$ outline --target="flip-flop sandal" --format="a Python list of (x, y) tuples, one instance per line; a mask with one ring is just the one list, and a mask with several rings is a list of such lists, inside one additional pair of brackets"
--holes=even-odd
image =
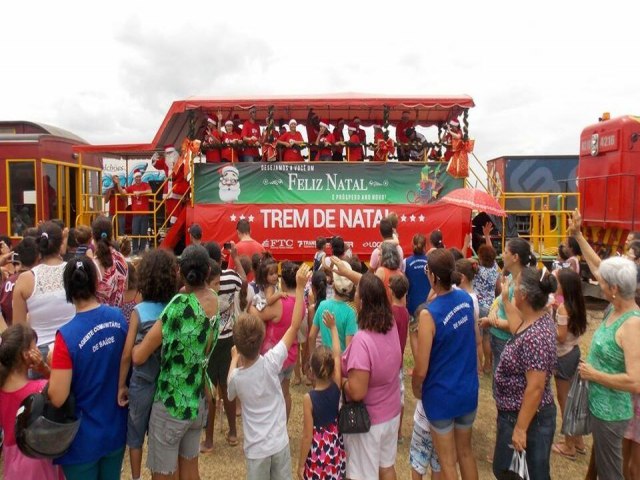
[(201, 443), (200, 446), (199, 451), (204, 454), (213, 452), (214, 448), (213, 446), (211, 447), (205, 447), (203, 443)]
[(239, 439), (230, 437), (228, 431), (225, 435), (225, 438), (229, 446), (234, 447), (238, 445), (238, 440)]
[(576, 455), (574, 454), (572, 455), (564, 451), (559, 445), (560, 444), (554, 444), (552, 447), (552, 451), (557, 454), (561, 455), (561, 456), (570, 460), (575, 461), (576, 459)]

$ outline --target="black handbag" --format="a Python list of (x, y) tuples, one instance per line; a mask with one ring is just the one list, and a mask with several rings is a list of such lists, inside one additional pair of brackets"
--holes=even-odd
[(347, 402), (345, 397), (344, 388), (342, 394), (342, 406), (339, 411), (338, 418), (338, 426), (340, 434), (356, 434), (369, 432), (371, 424), (369, 415), (366, 406), (363, 401), (357, 402)]

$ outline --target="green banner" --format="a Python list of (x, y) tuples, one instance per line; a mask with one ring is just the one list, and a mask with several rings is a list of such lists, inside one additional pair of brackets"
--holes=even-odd
[(446, 173), (446, 162), (430, 163), (395, 162), (381, 163), (363, 162), (353, 163), (314, 162), (310, 163), (246, 163), (224, 164), (195, 164), (195, 202), (199, 204), (219, 204), (226, 203), (259, 204), (391, 204), (430, 203), (452, 190), (463, 187), (463, 180), (453, 178)]

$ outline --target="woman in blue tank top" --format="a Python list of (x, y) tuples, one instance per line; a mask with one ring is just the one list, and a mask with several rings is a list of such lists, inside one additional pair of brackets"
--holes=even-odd
[(473, 302), (469, 294), (451, 286), (456, 283), (455, 260), (450, 251), (443, 249), (437, 249), (428, 254), (426, 273), (436, 297), (428, 306), (419, 312), (418, 339), (418, 351), (416, 355), (412, 386), (415, 397), (421, 399), (427, 417), (430, 423), (433, 439), (445, 479), (457, 478), (456, 462), (460, 464), (462, 479), (478, 479), (477, 467), (471, 448), (471, 432), (477, 409), (479, 384), (477, 375), (476, 330), (474, 319)]

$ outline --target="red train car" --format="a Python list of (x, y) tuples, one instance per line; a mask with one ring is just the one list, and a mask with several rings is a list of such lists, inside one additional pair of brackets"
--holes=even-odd
[(99, 206), (99, 198), (86, 196), (82, 192), (100, 192), (101, 161), (98, 156), (85, 156), (82, 163), (72, 149), (73, 145), (88, 144), (85, 140), (63, 129), (33, 122), (21, 121), (1, 121), (0, 126), (0, 185), (4, 186), (0, 195), (0, 233), (18, 239), (26, 228), (37, 225), (39, 221), (54, 219), (62, 219), (67, 226), (74, 226), (80, 213)]
[(580, 153), (578, 169), (578, 187), (580, 194), (580, 208), (584, 221), (585, 233), (592, 244), (605, 250), (608, 254), (621, 249), (628, 232), (640, 229), (640, 117), (632, 116), (624, 116), (610, 119), (606, 113), (600, 122), (586, 127), (582, 132), (580, 140)]

